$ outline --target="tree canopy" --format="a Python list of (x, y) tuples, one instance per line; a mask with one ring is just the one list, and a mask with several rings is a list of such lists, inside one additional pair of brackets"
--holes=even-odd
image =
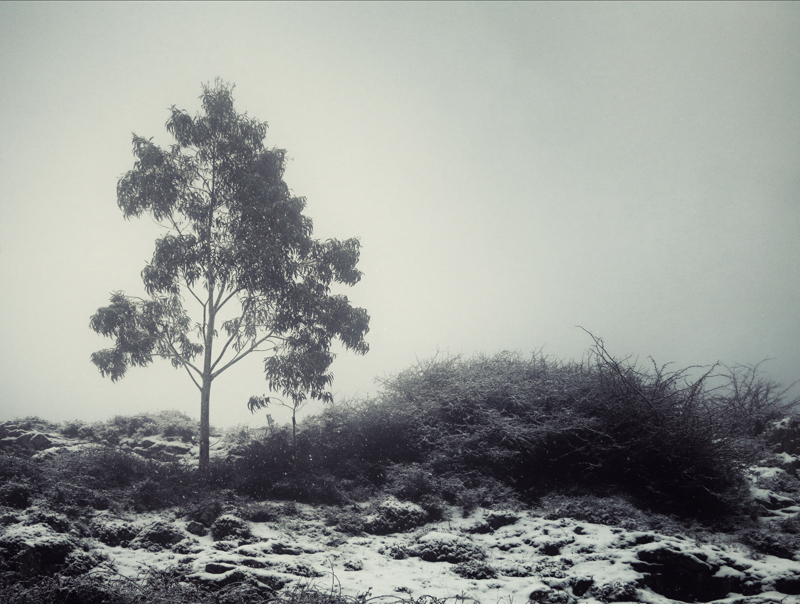
[[(356, 268), (361, 247), (357, 239), (319, 241), (312, 238), (312, 220), (303, 214), (307, 200), (293, 195), (283, 178), (287, 158), (284, 150), (264, 147), (267, 124), (235, 111), (231, 86), (218, 80), (212, 85), (203, 85), (202, 112), (194, 117), (173, 106), (166, 127), (176, 142), (164, 150), (142, 136), (133, 135), (134, 167), (117, 182), (117, 201), (126, 219), (148, 214), (167, 231), (156, 241), (153, 256), (141, 273), (148, 299), (114, 292), (108, 305), (97, 310), (89, 325), (98, 333), (115, 339), (114, 347), (93, 353), (91, 359), (102, 375), (116, 382), (133, 366), (146, 366), (158, 357), (168, 359), (175, 368), (184, 368), (201, 394), (200, 468), (208, 466), (209, 406), (211, 384), (220, 374), (253, 352), (268, 352), (263, 368), (270, 389), (299, 402), (309, 397), (330, 401), (332, 342), (337, 338), (347, 349), (365, 355), (369, 318), (365, 309), (353, 307), (346, 296), (331, 293), (331, 284), (355, 285), (363, 274)], [(194, 317), (184, 306), (190, 302)]]

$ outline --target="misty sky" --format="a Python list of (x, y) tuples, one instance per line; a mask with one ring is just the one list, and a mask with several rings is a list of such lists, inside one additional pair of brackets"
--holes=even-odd
[[(604, 339), (610, 353), (684, 365), (770, 361), (763, 366), (772, 378), (787, 384), (800, 378), (800, 9), (797, 3), (295, 3), (0, 3), (0, 9), (0, 420), (36, 414), (49, 420), (106, 420), (114, 415), (174, 409), (199, 417), (199, 394), (185, 373), (160, 360), (112, 385), (89, 361), (90, 354), (113, 343), (89, 330), (89, 318), (117, 290), (142, 294), (140, 274), (160, 232), (148, 217), (126, 221), (116, 203), (116, 182), (133, 164), (131, 132), (170, 145), (165, 126), (171, 105), (197, 113), (202, 84), (218, 77), (235, 84), (236, 109), (269, 123), (267, 145), (288, 150), (287, 184), (307, 201), (317, 238), (361, 238), (363, 280), (345, 293), (371, 314), (370, 352), (364, 357), (342, 352), (333, 366), (335, 397), (347, 398), (376, 391), (375, 377), (386, 377), (432, 355), (539, 351), (562, 359), (581, 358), (593, 343), (581, 326)], [(211, 424), (266, 423), (244, 408), (249, 395), (266, 393), (261, 359), (253, 356), (213, 382)]]

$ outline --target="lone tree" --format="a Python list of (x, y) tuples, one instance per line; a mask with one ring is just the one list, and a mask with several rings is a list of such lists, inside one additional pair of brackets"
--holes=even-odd
[[(209, 413), (211, 384), (219, 375), (254, 352), (269, 351), (263, 366), (270, 389), (297, 401), (315, 398), (330, 402), (332, 340), (337, 337), (346, 348), (365, 355), (369, 318), (366, 310), (352, 307), (346, 296), (331, 294), (331, 283), (355, 285), (363, 274), (356, 269), (360, 247), (358, 239), (318, 241), (312, 238), (312, 220), (304, 215), (305, 198), (293, 196), (284, 180), (285, 150), (264, 148), (267, 124), (234, 111), (231, 86), (218, 81), (202, 88), (203, 113), (193, 117), (173, 106), (166, 127), (177, 143), (164, 150), (141, 136), (133, 135), (134, 168), (118, 180), (117, 201), (127, 219), (149, 213), (167, 232), (157, 240), (153, 257), (141, 273), (148, 299), (113, 292), (109, 305), (99, 309), (89, 324), (98, 333), (115, 339), (114, 347), (91, 354), (91, 360), (105, 377), (117, 382), (131, 366), (147, 366), (156, 356), (169, 360), (175, 368), (184, 368), (201, 394), (200, 470), (209, 468)], [(183, 304), (190, 301), (198, 319), (193, 321)], [(269, 399), (257, 396), (262, 407)]]

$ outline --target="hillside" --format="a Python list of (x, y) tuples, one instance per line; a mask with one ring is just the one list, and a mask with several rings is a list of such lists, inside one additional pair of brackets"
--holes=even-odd
[(52, 423), (34, 417), (0, 424), (0, 601), (10, 603), (104, 603), (365, 602), (376, 598), (427, 604), (452, 598), (490, 603), (665, 602), (800, 602), (800, 421), (790, 414), (779, 390), (750, 371), (746, 389), (739, 371), (735, 389), (674, 378), (685, 373), (645, 372), (609, 359), (592, 366), (506, 358), (432, 361), (390, 379), (380, 399), (335, 405), (301, 423), (296, 445), (287, 428), (272, 426), (258, 433), (242, 428), (214, 434), (210, 474), (197, 474), (197, 422), (176, 412), (116, 418), (100, 424)]

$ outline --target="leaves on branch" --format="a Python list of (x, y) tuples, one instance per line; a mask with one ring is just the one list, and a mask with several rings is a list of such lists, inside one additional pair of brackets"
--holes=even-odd
[[(265, 374), (270, 387), (299, 402), (309, 397), (331, 400), (326, 390), (334, 376), (328, 371), (335, 356), (330, 350), (333, 338), (339, 338), (346, 348), (362, 355), (369, 350), (365, 340), (370, 318), (365, 310), (352, 307), (347, 297), (330, 293), (332, 283), (355, 285), (363, 275), (356, 267), (361, 249), (358, 239), (317, 241), (312, 238), (313, 221), (303, 214), (306, 199), (294, 196), (283, 179), (286, 160), (285, 150), (264, 147), (267, 124), (234, 111), (232, 86), (218, 81), (203, 88), (202, 113), (194, 117), (173, 106), (166, 128), (177, 142), (164, 150), (148, 139), (133, 134), (134, 167), (118, 181), (118, 203), (126, 218), (148, 213), (169, 231), (156, 241), (153, 257), (141, 273), (149, 301), (113, 293), (110, 305), (99, 309), (91, 320), (91, 327), (100, 334), (115, 339), (114, 347), (91, 355), (101, 374), (115, 381), (123, 377), (130, 366), (147, 366), (155, 356), (165, 358), (208, 382), (247, 355), (260, 350), (272, 350), (274, 355), (265, 359)], [(192, 321), (182, 305), (188, 299), (200, 317)], [(211, 356), (214, 339), (221, 334), (220, 349)], [(196, 368), (191, 361), (203, 352), (205, 362)], [(224, 306), (226, 315), (218, 332), (217, 318)], [(253, 397), (251, 403), (268, 404), (269, 397)]]

